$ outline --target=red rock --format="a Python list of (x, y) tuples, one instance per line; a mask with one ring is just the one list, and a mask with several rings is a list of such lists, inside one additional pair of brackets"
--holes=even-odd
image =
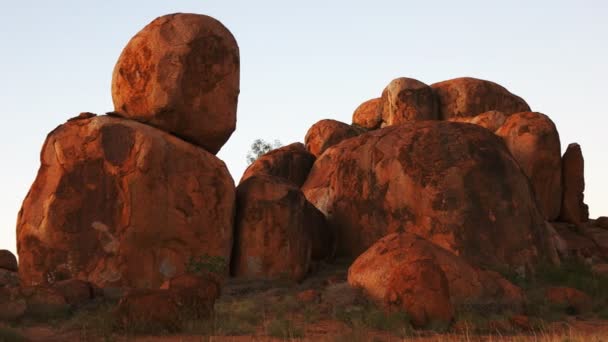
[(315, 156), (308, 152), (303, 143), (294, 143), (289, 145), (273, 150), (257, 158), (245, 171), (239, 183), (241, 183), (250, 177), (256, 175), (268, 175), (283, 178), (293, 183), (299, 187), (304, 183), (315, 160)]
[(407, 78), (402, 78), (393, 79), (383, 91), (381, 99), (382, 127), (396, 125), (408, 122), (424, 120), (439, 120), (437, 104), (437, 100), (431, 87), (415, 79)]
[(608, 217), (603, 216), (598, 218), (594, 221), (595, 225), (599, 227), (604, 229), (608, 229)]
[(211, 274), (201, 275), (183, 274), (166, 281), (166, 286), (165, 284), (160, 288), (178, 290), (192, 290), (199, 291), (201, 297), (210, 298), (219, 298), (221, 291), (221, 279), (215, 275)]
[(477, 265), (514, 266), (533, 264), (547, 254), (541, 249), (545, 246), (544, 221), (537, 208), (529, 181), (499, 138), (487, 130), (473, 125), (430, 120), (390, 127), (366, 133), (328, 149), (315, 163), (307, 180), (302, 189), (308, 200), (325, 214), (336, 236), (339, 255), (357, 256), (382, 237), (392, 232), (405, 231), (415, 233)]
[(0, 269), (0, 288), (5, 287), (16, 287), (20, 285), (20, 282), (19, 277), (17, 272), (9, 271), (5, 269)]
[(27, 303), (19, 294), (15, 289), (4, 288), (0, 287), (0, 321), (12, 321), (16, 320), (20, 318), (26, 313), (27, 307)]
[(544, 114), (533, 112), (524, 112), (511, 115), (496, 133), (498, 136), (502, 137), (508, 148), (532, 183), (541, 210), (547, 220), (556, 220), (560, 213), (562, 193), (561, 166), (561, 151), (559, 134), (553, 122)]
[(588, 221), (589, 216), (588, 207), (584, 202), (584, 191), (585, 187), (584, 172), (584, 161), (580, 145), (575, 143), (569, 144), (562, 158), (562, 184), (563, 188), (562, 199), (561, 212), (559, 216), (560, 221), (580, 224)]
[(493, 132), (497, 131), (504, 123), (506, 121), (506, 117), (504, 113), (497, 111), (493, 110), (491, 111), (485, 112), (473, 117), (458, 117), (450, 118), (449, 121), (475, 124), (485, 128)]
[(317, 302), (320, 298), (320, 293), (317, 291), (313, 289), (309, 289), (309, 290), (302, 291), (297, 294), (296, 297), (298, 301), (304, 303), (308, 303)]
[(481, 270), (472, 266), (460, 257), (436, 245), (417, 235), (409, 233), (394, 233), (386, 236), (378, 241), (356, 259), (349, 269), (348, 274), (348, 281), (351, 286), (362, 289), (369, 297), (376, 301), (380, 301), (387, 296), (391, 274), (395, 272), (401, 264), (407, 264), (420, 259), (432, 260), (433, 264), (438, 266), (446, 277), (450, 295), (450, 301), (454, 306), (467, 305), (485, 306), (491, 304), (496, 307), (502, 305), (513, 309), (521, 307), (524, 301), (522, 290), (511, 283), (495, 272)]
[(237, 187), (237, 208), (232, 270), (233, 275), (248, 278), (286, 278), (298, 281), (302, 279), (308, 270), (312, 256), (319, 257), (327, 255), (330, 244), (323, 215), (307, 201), (299, 189), (291, 183), (280, 178), (267, 176), (252, 176)]
[(229, 263), (231, 253), (234, 207), (234, 183), (224, 163), (208, 152), (152, 127), (133, 121), (107, 116), (98, 116), (93, 118), (69, 122), (58, 127), (48, 136), (41, 153), (41, 167), (19, 214), (17, 228), (18, 251), (20, 259), (19, 271), (22, 282), (26, 285), (50, 283), (71, 278), (88, 281), (98, 286), (159, 287), (165, 279), (184, 272), (189, 257), (205, 254), (222, 257)]
[(546, 298), (551, 304), (563, 307), (568, 312), (574, 314), (578, 314), (587, 312), (591, 310), (593, 306), (593, 299), (583, 292), (574, 288), (562, 287), (551, 287), (546, 290), (545, 293)]
[(381, 98), (375, 98), (362, 103), (354, 112), (352, 118), (352, 122), (353, 124), (363, 128), (373, 130), (381, 127), (382, 121), (382, 115)]
[(48, 317), (56, 317), (65, 314), (69, 309), (69, 304), (60, 292), (52, 288), (40, 286), (29, 286), (18, 289), (19, 297), (24, 299), (27, 305), (26, 315)]
[(587, 225), (580, 228), (583, 235), (592, 240), (597, 246), (603, 259), (608, 260), (608, 230)]
[(306, 135), (305, 138), (306, 149), (317, 158), (328, 148), (337, 144), (346, 139), (351, 138), (363, 133), (362, 129), (334, 120), (326, 119), (318, 122), (311, 126)]
[(434, 261), (432, 257), (428, 258), (422, 257), (397, 265), (388, 278), (387, 291), (383, 301), (389, 309), (396, 309), (407, 312), (411, 320), (411, 324), (416, 328), (431, 327), (442, 330), (450, 325), (454, 317), (454, 308), (451, 304), (447, 278), (441, 269)]
[(2, 269), (15, 272), (18, 270), (17, 260), (15, 256), (11, 251), (7, 250), (0, 250), (0, 269)]
[(570, 258), (577, 259), (580, 261), (584, 261), (588, 259), (599, 259), (603, 258), (603, 253), (601, 249), (589, 235), (592, 234), (583, 234), (573, 228), (569, 227), (570, 225), (565, 223), (553, 222), (552, 225), (555, 229), (564, 245), (559, 253), (565, 258)]
[(238, 45), (231, 33), (218, 21), (205, 15), (178, 13), (159, 17), (146, 26), (132, 38), (124, 49), (114, 69), (112, 84), (112, 95), (116, 114), (149, 124), (203, 147), (212, 154), (216, 154), (228, 139), (236, 127), (236, 113), (239, 90), (239, 77), (240, 61)]
[(519, 112), (530, 111), (528, 104), (521, 98), (511, 93), (503, 87), (495, 83), (489, 81), (466, 77), (441, 82), (431, 85), (439, 101), (439, 109), (440, 117), (446, 120), (456, 117), (473, 117), (485, 112), (494, 110), (502, 112), (507, 116), (511, 114)]
[(52, 288), (62, 295), (65, 299), (68, 304), (75, 305), (83, 304), (93, 299), (94, 297), (94, 290), (92, 285), (88, 282), (76, 279), (70, 279), (57, 282), (52, 284)]

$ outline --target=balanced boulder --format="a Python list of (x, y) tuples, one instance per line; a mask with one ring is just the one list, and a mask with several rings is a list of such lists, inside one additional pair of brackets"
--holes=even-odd
[(228, 264), (231, 253), (235, 194), (234, 183), (224, 163), (208, 152), (160, 130), (137, 122), (108, 116), (97, 116), (70, 121), (58, 127), (48, 135), (41, 152), (41, 167), (19, 213), (17, 227), (17, 245), (20, 261), (19, 274), (24, 285), (51, 283), (66, 279), (79, 279), (88, 281), (100, 287), (117, 286), (156, 288), (165, 280), (184, 271), (189, 258), (206, 254), (224, 258)]
[(407, 122), (425, 120), (435, 120), (439, 118), (437, 108), (437, 101), (432, 89), (428, 85), (415, 79), (402, 77), (391, 81), (382, 92), (381, 103), (382, 127), (396, 125)]
[(317, 158), (328, 148), (341, 142), (346, 139), (354, 137), (364, 132), (363, 129), (330, 119), (326, 119), (318, 122), (311, 126), (306, 135), (305, 138), (306, 149)]
[(467, 77), (448, 80), (431, 85), (438, 99), (440, 117), (446, 120), (456, 117), (473, 117), (485, 112), (494, 110), (502, 112), (507, 116), (511, 114), (519, 112), (530, 111), (528, 104), (521, 98), (511, 93), (503, 87), (493, 82)]
[(509, 150), (531, 182), (541, 210), (547, 220), (556, 220), (560, 213), (562, 198), (562, 181), (561, 176), (562, 172), (560, 138), (555, 125), (548, 116), (535, 112), (521, 112), (509, 116), (501, 128), (496, 131), (497, 135), (503, 138)]
[(245, 171), (240, 181), (241, 183), (247, 179), (255, 175), (265, 175), (279, 177), (287, 180), (293, 183), (299, 187), (304, 183), (315, 160), (315, 156), (308, 152), (303, 143), (294, 143), (271, 151), (257, 158)]
[(584, 192), (585, 188), (584, 171), (584, 161), (581, 149), (578, 143), (569, 144), (562, 158), (562, 183), (563, 187), (561, 211), (559, 216), (560, 221), (578, 224), (588, 221), (589, 215), (588, 207), (584, 202)]
[(385, 235), (393, 232), (406, 231), (418, 234), (477, 265), (484, 264), (521, 266), (544, 257), (544, 222), (539, 212), (528, 180), (501, 140), (489, 131), (476, 125), (430, 120), (390, 127), (366, 133), (329, 148), (315, 163), (307, 180), (302, 189), (308, 200), (323, 212), (335, 233), (339, 254), (356, 257)]
[(152, 125), (202, 147), (212, 154), (216, 154), (228, 139), (236, 127), (236, 113), (239, 90), (240, 57), (237, 42), (227, 28), (218, 21), (206, 15), (177, 13), (160, 17), (151, 22), (132, 38), (124, 49), (114, 69), (112, 84), (112, 94), (115, 110), (120, 115)]
[(352, 119), (353, 124), (363, 128), (372, 130), (375, 129), (380, 128), (382, 121), (381, 103), (382, 99), (380, 98), (375, 98), (364, 102), (358, 107), (356, 109), (353, 114)]

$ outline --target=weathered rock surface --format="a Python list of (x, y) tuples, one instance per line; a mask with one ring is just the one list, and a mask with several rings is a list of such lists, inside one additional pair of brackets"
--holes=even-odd
[[(577, 259), (582, 262), (589, 260), (597, 260), (608, 256), (608, 252), (605, 256), (601, 248), (590, 235), (592, 235), (590, 232), (587, 234), (582, 233), (588, 229), (584, 229), (583, 231), (577, 230), (570, 224), (557, 222), (550, 223), (555, 229), (563, 243), (560, 249), (560, 253), (563, 258), (570, 259)], [(555, 244), (559, 247), (559, 244)], [(606, 252), (608, 251), (608, 246)]]
[(292, 143), (292, 144), (273, 150), (261, 156), (252, 163), (245, 171), (240, 181), (241, 183), (252, 176), (257, 175), (268, 175), (283, 178), (293, 183), (299, 187), (304, 183), (313, 164), (316, 158), (306, 148), (303, 143)]
[(497, 131), (504, 123), (506, 121), (506, 117), (504, 113), (497, 111), (493, 110), (471, 117), (453, 117), (448, 120), (454, 122), (459, 122), (475, 124), (485, 128), (493, 132)]
[(93, 118), (74, 120), (60, 126), (48, 135), (41, 153), (41, 166), (19, 214), (17, 228), (18, 251), (20, 259), (19, 274), (24, 285), (41, 284), (74, 278), (89, 281), (100, 287), (113, 286), (156, 288), (166, 279), (183, 272), (190, 257), (205, 254), (223, 257), (228, 262), (231, 254), (235, 194), (233, 181), (223, 162), (204, 150), (152, 127), (133, 121), (107, 116), (98, 116)]
[(5, 269), (0, 269), (0, 288), (5, 287), (15, 287), (20, 285), (20, 282), (18, 273), (13, 271), (9, 271)]
[(587, 312), (591, 310), (593, 306), (593, 299), (585, 293), (574, 288), (564, 287), (552, 287), (545, 290), (545, 294), (547, 301), (554, 305), (563, 307), (565, 311), (571, 314), (578, 314)]
[(487, 130), (474, 125), (437, 121), (424, 121), (376, 130), (348, 140), (327, 150), (315, 163), (307, 180), (302, 189), (308, 200), (324, 213), (336, 234), (339, 254), (356, 257), (379, 239), (392, 232), (405, 231), (415, 233), (477, 265), (506, 265), (519, 266), (543, 258), (544, 221), (537, 208), (529, 181), (499, 138)]
[(216, 154), (228, 139), (236, 127), (236, 113), (239, 90), (240, 57), (237, 42), (229, 31), (219, 21), (204, 15), (179, 13), (162, 16), (154, 20), (133, 37), (124, 49), (114, 69), (112, 84), (112, 94), (115, 110), (120, 115), (152, 125), (201, 146), (211, 153)]
[(562, 197), (561, 212), (559, 216), (560, 221), (572, 223), (576, 224), (580, 224), (588, 221), (589, 215), (588, 207), (584, 202), (584, 192), (585, 188), (584, 171), (584, 161), (581, 149), (578, 143), (569, 144), (562, 158), (562, 178), (563, 192)]
[(53, 288), (40, 286), (25, 286), (27, 287), (18, 288), (18, 292), (17, 298), (21, 298), (25, 300), (27, 308), (25, 314), (30, 316), (51, 317), (55, 317), (66, 314), (69, 309), (69, 304), (60, 292)]
[(18, 268), (17, 260), (14, 254), (8, 250), (0, 250), (0, 269), (16, 272)]
[(327, 231), (323, 214), (308, 202), (298, 187), (287, 181), (280, 178), (267, 176), (252, 176), (237, 187), (237, 208), (234, 249), (233, 253), (232, 274), (239, 277), (268, 279), (286, 278), (298, 281), (302, 280), (309, 268), (311, 257), (327, 256), (330, 243), (330, 237)]
[[(472, 266), (461, 258), (421, 237), (411, 233), (394, 233), (386, 236), (378, 241), (356, 259), (349, 269), (348, 276), (348, 281), (353, 287), (363, 289), (366, 294), (376, 301), (381, 301), (391, 296), (390, 291), (392, 285), (391, 278), (396, 273), (403, 271), (402, 265), (414, 264), (421, 260), (429, 261), (428, 266), (430, 270), (436, 265), (446, 277), (446, 283), (449, 290), (449, 302), (456, 307), (463, 305), (474, 306), (484, 306), (491, 304), (495, 307), (502, 305), (511, 309), (521, 307), (524, 301), (523, 293), (520, 289), (495, 272), (481, 270)], [(442, 296), (441, 291), (437, 295)]]
[(437, 100), (431, 88), (426, 84), (415, 79), (407, 78), (402, 77), (392, 80), (383, 91), (381, 101), (382, 127), (396, 125), (408, 122), (426, 120), (434, 120), (439, 119), (437, 104)]
[(317, 158), (328, 148), (339, 143), (343, 140), (357, 136), (365, 131), (361, 129), (335, 120), (328, 119), (324, 119), (311, 126), (306, 135), (305, 138), (306, 149)]
[(61, 281), (52, 284), (52, 288), (62, 295), (65, 299), (68, 304), (74, 305), (78, 305), (86, 303), (94, 298), (94, 289), (91, 283), (77, 279), (69, 279)]
[(546, 220), (556, 220), (560, 213), (562, 193), (562, 179), (561, 151), (559, 135), (553, 122), (545, 114), (534, 112), (521, 112), (509, 116), (501, 128), (496, 131), (497, 135), (503, 138), (508, 148), (532, 183), (540, 208)]
[(464, 77), (441, 82), (431, 85), (438, 99), (440, 117), (446, 120), (456, 117), (473, 117), (488, 111), (499, 111), (507, 115), (519, 112), (530, 111), (528, 104), (521, 98), (511, 93), (503, 87), (493, 82), (474, 78)]
[(364, 102), (358, 107), (356, 109), (353, 114), (352, 119), (352, 124), (371, 130), (375, 129), (380, 128), (382, 121), (382, 115), (381, 98), (375, 98)]

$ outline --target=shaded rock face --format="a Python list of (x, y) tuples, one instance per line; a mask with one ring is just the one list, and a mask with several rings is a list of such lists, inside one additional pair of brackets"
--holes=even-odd
[(391, 126), (413, 121), (428, 120), (434, 120), (438, 119), (437, 102), (432, 89), (427, 85), (417, 80), (409, 78), (398, 78), (391, 81), (383, 91), (381, 99), (381, 103), (382, 127)]
[(487, 130), (474, 125), (436, 121), (426, 121), (379, 129), (348, 140), (327, 150), (315, 163), (307, 180), (302, 189), (308, 200), (324, 213), (335, 232), (339, 254), (356, 257), (383, 236), (393, 232), (406, 231), (415, 233), (476, 264), (504, 265), (520, 265), (535, 261), (544, 254), (539, 248), (544, 245), (542, 234), (544, 224), (535, 202), (528, 180), (500, 139)]
[(330, 244), (330, 237), (326, 228), (323, 214), (308, 202), (298, 187), (280, 178), (267, 176), (252, 176), (237, 187), (237, 209), (234, 247), (232, 265), (232, 274), (237, 277), (271, 279), (286, 278), (298, 281), (302, 280), (309, 268), (311, 257), (322, 257), (327, 255)]
[(497, 135), (503, 138), (507, 147), (531, 182), (533, 187), (541, 210), (546, 220), (553, 220), (559, 217), (562, 196), (561, 163), (561, 151), (559, 134), (553, 122), (545, 114), (534, 112), (523, 112), (510, 115), (501, 128), (496, 131)]
[(229, 262), (231, 250), (235, 195), (234, 183), (223, 162), (204, 150), (154, 128), (134, 121), (105, 116), (70, 121), (60, 126), (48, 135), (41, 153), (41, 166), (19, 214), (17, 226), (17, 239), (20, 262), (19, 273), (24, 285), (49, 283), (72, 278), (89, 281), (98, 286), (159, 287), (164, 280), (184, 270), (190, 257), (205, 254), (224, 257)]
[(150, 124), (200, 146), (213, 154), (217, 153), (228, 139), (236, 127), (236, 113), (239, 90), (240, 59), (238, 46), (233, 36), (219, 21), (204, 15), (178, 13), (160, 17), (154, 20), (133, 37), (124, 49), (114, 69), (112, 84), (112, 96), (116, 112), (125, 117)]
[(552, 304), (558, 306), (563, 307), (568, 314), (579, 314), (591, 311), (593, 304), (593, 300), (590, 296), (583, 292), (574, 288), (564, 287), (553, 287), (546, 289), (545, 294), (547, 301)]
[(506, 117), (503, 112), (495, 111), (489, 111), (473, 117), (458, 117), (450, 118), (449, 121), (475, 124), (485, 128), (493, 132), (497, 131), (504, 123), (506, 121)]
[(305, 137), (305, 144), (308, 151), (316, 157), (318, 157), (328, 148), (339, 143), (343, 140), (357, 136), (365, 131), (364, 130), (332, 119), (324, 119), (311, 126)]
[(381, 98), (376, 98), (363, 102), (354, 112), (352, 118), (352, 123), (363, 128), (372, 130), (375, 129), (380, 128), (382, 121), (382, 115)]
[(595, 224), (599, 227), (604, 229), (608, 229), (608, 217), (602, 216), (600, 217), (599, 217), (595, 220)]
[(521, 98), (511, 93), (503, 87), (495, 83), (488, 81), (474, 78), (464, 77), (441, 82), (431, 85), (438, 99), (440, 117), (445, 120), (457, 117), (473, 117), (485, 112), (494, 110), (502, 112), (507, 116), (511, 114), (519, 112), (530, 111), (528, 104)]
[(299, 187), (304, 183), (313, 164), (316, 158), (311, 153), (307, 151), (303, 143), (294, 143), (289, 145), (273, 150), (261, 156), (252, 163), (245, 171), (240, 181), (240, 183), (253, 176), (258, 175), (265, 175), (279, 177), (287, 180), (293, 183)]
[(417, 235), (410, 233), (394, 233), (386, 236), (378, 241), (356, 259), (349, 269), (348, 274), (348, 281), (351, 286), (363, 289), (366, 294), (376, 301), (382, 301), (391, 296), (392, 277), (403, 270), (400, 265), (408, 265), (422, 260), (429, 261), (425, 264), (431, 269), (436, 266), (446, 278), (446, 283), (449, 290), (449, 302), (456, 307), (463, 305), (484, 307), (491, 303), (494, 307), (502, 305), (510, 309), (519, 307), (523, 304), (524, 298), (522, 291), (497, 273), (490, 271), (483, 271), (469, 264), (465, 260)]
[(578, 143), (569, 144), (562, 158), (562, 183), (563, 187), (561, 211), (559, 217), (560, 221), (578, 224), (588, 221), (589, 217), (588, 207), (584, 202), (584, 192), (585, 188), (584, 171), (584, 160), (581, 149)]
[(8, 270), (9, 271), (15, 272), (19, 269), (18, 268), (17, 260), (14, 254), (8, 250), (0, 250), (0, 269)]

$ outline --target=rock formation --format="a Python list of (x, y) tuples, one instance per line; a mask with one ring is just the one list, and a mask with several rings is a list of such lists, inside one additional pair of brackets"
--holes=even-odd
[(588, 208), (584, 201), (584, 191), (585, 187), (584, 172), (584, 161), (581, 149), (579, 144), (573, 143), (568, 146), (562, 158), (562, 184), (563, 188), (561, 208), (561, 212), (559, 216), (560, 221), (578, 224), (588, 221), (589, 215)]
[(112, 95), (116, 113), (120, 115), (152, 125), (202, 147), (212, 154), (216, 154), (228, 139), (236, 127), (236, 112), (239, 87), (240, 58), (237, 43), (232, 35), (219, 21), (204, 15), (178, 13), (159, 17), (153, 21), (133, 37), (124, 49), (114, 69), (112, 84)]
[(366, 129), (371, 129), (369, 130), (380, 128), (382, 121), (382, 115), (381, 98), (375, 98), (364, 102), (358, 107), (356, 109), (353, 114), (352, 119), (353, 124)]
[(258, 175), (266, 175), (278, 177), (285, 179), (293, 183), (299, 187), (304, 183), (315, 160), (315, 156), (306, 150), (304, 144), (300, 143), (294, 143), (271, 151), (261, 156), (252, 163), (245, 171), (240, 181), (240, 183), (253, 176)]
[(438, 120), (437, 101), (432, 89), (427, 85), (417, 80), (403, 77), (392, 80), (383, 91), (381, 96), (380, 109), (382, 117), (381, 127), (396, 125), (408, 122), (426, 120)]
[(305, 139), (306, 149), (317, 158), (328, 148), (346, 139), (354, 137), (364, 132), (364, 130), (335, 120), (326, 119), (318, 122), (311, 126), (306, 134)]
[(506, 116), (501, 112), (493, 110), (471, 117), (457, 117), (451, 118), (447, 121), (458, 122), (469, 123), (478, 125), (487, 129), (491, 131), (491, 132), (495, 132), (503, 125), (506, 120)]

